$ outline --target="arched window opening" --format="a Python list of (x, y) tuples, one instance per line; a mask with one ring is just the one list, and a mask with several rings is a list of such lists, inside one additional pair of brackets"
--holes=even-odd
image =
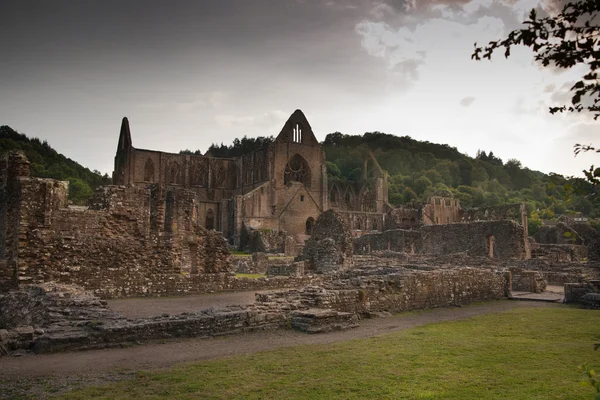
[(330, 193), (330, 197), (329, 198), (330, 202), (335, 203), (337, 199), (336, 198), (336, 189), (337, 188), (333, 187)]
[(348, 190), (345, 195), (345, 202), (347, 206), (350, 206), (351, 204), (351, 195), (350, 190)]
[(373, 222), (373, 230), (378, 230), (378, 223), (376, 219), (374, 219)]
[(285, 168), (284, 175), (284, 184), (287, 184), (291, 182), (298, 182), (303, 183), (305, 187), (310, 187), (311, 177), (311, 172), (308, 164), (305, 159), (298, 154), (296, 154), (289, 160)]
[(212, 209), (208, 209), (206, 215), (206, 221), (205, 226), (207, 230), (210, 230), (215, 229), (214, 222), (214, 213)]
[(178, 184), (180, 180), (180, 168), (178, 163), (175, 162), (170, 165), (169, 172), (168, 183), (173, 184)]
[(306, 229), (305, 231), (306, 235), (312, 235), (314, 224), (315, 220), (311, 217), (309, 217), (306, 221)]
[(361, 198), (361, 210), (365, 212), (376, 212), (376, 198), (375, 193), (371, 186), (367, 186), (363, 191)]
[(153, 161), (149, 158), (148, 158), (145, 164), (144, 171), (144, 181), (147, 182), (153, 182), (154, 180), (154, 165)]
[(302, 129), (301, 125), (297, 123), (294, 127), (293, 130), (293, 142), (296, 143), (302, 143)]

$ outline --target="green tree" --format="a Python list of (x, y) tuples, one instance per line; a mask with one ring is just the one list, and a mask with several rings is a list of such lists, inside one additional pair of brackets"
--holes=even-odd
[[(545, 67), (549, 66), (564, 69), (580, 67), (585, 71), (581, 77), (570, 89), (572, 96), (570, 105), (550, 106), (549, 113), (564, 112), (590, 112), (596, 120), (600, 115), (600, 80), (598, 74), (600, 67), (600, 27), (596, 19), (600, 12), (600, 0), (580, 0), (566, 3), (557, 15), (538, 18), (536, 11), (532, 9), (528, 18), (524, 23), (525, 27), (510, 32), (505, 39), (490, 42), (484, 47), (478, 47), (477, 42), (471, 59), (480, 60), (486, 57), (489, 61), (496, 50), (503, 49), (505, 57), (509, 57), (511, 48), (516, 45), (528, 46), (533, 51), (535, 60)], [(596, 168), (592, 165), (588, 170), (583, 171), (587, 180), (593, 185), (593, 191), (588, 194), (591, 199), (600, 199), (600, 168)], [(575, 148), (575, 155), (582, 151), (600, 151), (592, 146), (576, 143)]]

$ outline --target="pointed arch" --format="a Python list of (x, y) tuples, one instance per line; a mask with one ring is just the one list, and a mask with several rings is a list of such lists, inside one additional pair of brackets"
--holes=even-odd
[(311, 182), (311, 171), (307, 161), (303, 157), (298, 154), (293, 155), (286, 165), (284, 173), (284, 185), (293, 182), (298, 182), (303, 183), (305, 187), (310, 188)]
[(376, 212), (376, 194), (374, 189), (371, 184), (365, 184), (362, 189), (359, 198), (360, 207), (361, 211), (370, 212)]
[(347, 209), (352, 209), (355, 201), (356, 196), (354, 192), (351, 187), (348, 187), (345, 192), (344, 195), (344, 202)]
[(179, 165), (175, 160), (174, 162), (170, 163), (167, 172), (167, 183), (170, 184), (179, 184), (180, 182), (181, 169)]
[(144, 181), (147, 182), (154, 182), (154, 172), (155, 174), (154, 162), (149, 158), (148, 158), (145, 164), (144, 169)]
[(337, 185), (335, 183), (331, 188), (329, 192), (329, 200), (331, 204), (337, 205), (339, 201), (340, 202), (342, 197), (340, 193), (341, 193)]

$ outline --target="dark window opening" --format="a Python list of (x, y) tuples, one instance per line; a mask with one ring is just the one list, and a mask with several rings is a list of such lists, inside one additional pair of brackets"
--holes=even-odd
[(305, 233), (308, 235), (312, 235), (314, 224), (314, 219), (311, 217), (309, 217), (306, 222), (306, 229)]
[(206, 222), (205, 226), (207, 230), (211, 230), (215, 229), (214, 222), (214, 213), (212, 209), (208, 209), (206, 216)]

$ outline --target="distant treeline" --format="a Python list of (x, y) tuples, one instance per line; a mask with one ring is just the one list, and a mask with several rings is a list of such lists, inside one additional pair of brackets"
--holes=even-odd
[(94, 189), (99, 186), (111, 184), (111, 178), (106, 174), (102, 175), (99, 171), (91, 171), (72, 160), (57, 152), (45, 141), (41, 141), (37, 138), (29, 138), (25, 135), (16, 132), (8, 126), (0, 126), (0, 154), (12, 150), (23, 150), (31, 163), (30, 167), (31, 175), (35, 177), (59, 179), (69, 181), (69, 199), (75, 204), (85, 204), (92, 194)]

